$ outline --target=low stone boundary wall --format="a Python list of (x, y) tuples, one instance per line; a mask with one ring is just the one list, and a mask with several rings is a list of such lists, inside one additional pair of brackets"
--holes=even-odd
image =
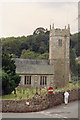
[[(55, 94), (50, 95), (48, 94), (44, 96), (42, 96), (38, 95), (34, 97), (31, 99), (29, 99), (30, 106), (29, 104), (29, 106), (26, 104), (27, 100), (2, 100), (2, 112), (17, 112), (15, 113), (20, 112), (25, 112), (23, 113), (30, 112), (34, 112), (44, 110), (51, 107), (61, 104), (64, 102), (64, 91), (60, 91), (62, 92), (55, 92)], [(69, 94), (70, 94), (69, 98), (69, 102), (77, 100), (80, 100), (80, 95), (79, 97), (80, 91), (80, 89), (75, 89), (71, 90), (68, 90)]]

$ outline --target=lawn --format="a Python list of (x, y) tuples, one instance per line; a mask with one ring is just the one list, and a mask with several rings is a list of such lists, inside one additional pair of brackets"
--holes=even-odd
[[(16, 95), (14, 94), (14, 90), (11, 94), (7, 95), (3, 95), (2, 98), (3, 99), (16, 99), (17, 100), (21, 98), (22, 99), (27, 99), (27, 97), (30, 98), (34, 96), (36, 92), (36, 91), (35, 87), (34, 89), (30, 88), (26, 88), (25, 90), (21, 88), (22, 89), (17, 90), (19, 89), (16, 89)], [(38, 88), (38, 92), (39, 94), (39, 90)]]

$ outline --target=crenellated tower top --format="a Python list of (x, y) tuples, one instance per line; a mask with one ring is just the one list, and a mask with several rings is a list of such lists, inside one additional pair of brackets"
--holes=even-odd
[[(59, 28), (57, 28), (56, 29), (54, 28), (54, 24), (52, 24), (52, 26), (50, 25), (50, 37), (51, 35), (53, 36), (53, 35), (55, 35), (55, 36), (63, 36), (64, 37), (65, 36), (69, 37), (70, 36), (70, 25), (68, 24), (68, 27), (65, 26), (65, 28), (64, 29), (59, 29)], [(52, 34), (54, 34), (52, 35)]]

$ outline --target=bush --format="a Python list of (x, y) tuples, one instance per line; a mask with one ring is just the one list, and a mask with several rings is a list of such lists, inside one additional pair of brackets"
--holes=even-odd
[(16, 66), (15, 65), (14, 60), (11, 59), (11, 56), (7, 55), (4, 55), (3, 53), (2, 60), (2, 94), (6, 94), (4, 95), (9, 94), (18, 86), (18, 85), (20, 81), (20, 76), (15, 73)]

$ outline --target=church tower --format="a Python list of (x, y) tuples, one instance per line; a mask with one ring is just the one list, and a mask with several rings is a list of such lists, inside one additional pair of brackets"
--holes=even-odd
[(64, 87), (69, 81), (69, 69), (70, 71), (69, 64), (70, 64), (69, 61), (69, 53), (70, 37), (70, 28), (69, 24), (67, 29), (65, 25), (65, 28), (63, 29), (56, 29), (54, 28), (54, 24), (51, 26), (50, 24), (50, 31), (49, 46), (49, 56), (50, 64), (54, 66), (54, 79), (55, 87)]

